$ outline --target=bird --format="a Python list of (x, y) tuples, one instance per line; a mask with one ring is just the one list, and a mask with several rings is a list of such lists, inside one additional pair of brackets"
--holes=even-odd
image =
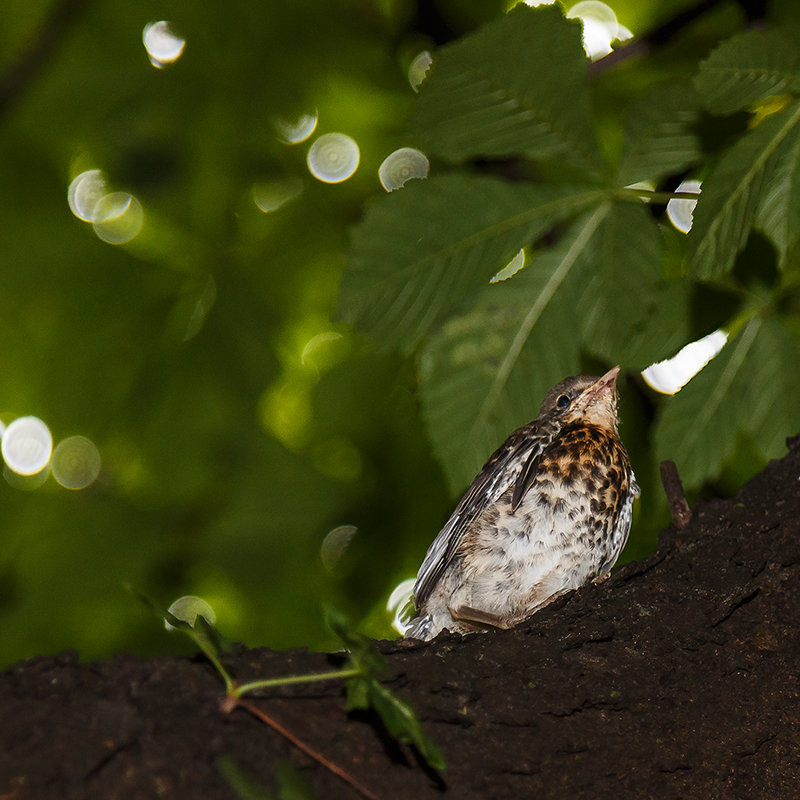
[(592, 580), (606, 579), (629, 537), (634, 499), (640, 494), (628, 455), (618, 435), (617, 384), (620, 367), (616, 366), (600, 377), (581, 375), (566, 378), (547, 392), (537, 418), (514, 431), (488, 460), (430, 546), (418, 572), (412, 595), (415, 612), (403, 635), (407, 638), (430, 640), (444, 630), (463, 634), (515, 627), (557, 597)]

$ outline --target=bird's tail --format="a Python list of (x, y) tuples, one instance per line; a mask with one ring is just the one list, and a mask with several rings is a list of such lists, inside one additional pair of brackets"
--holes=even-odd
[(413, 618), (404, 633), (404, 638), (410, 638), (422, 640), (428, 640), (432, 638), (431, 632), (432, 620), (430, 614), (426, 613)]

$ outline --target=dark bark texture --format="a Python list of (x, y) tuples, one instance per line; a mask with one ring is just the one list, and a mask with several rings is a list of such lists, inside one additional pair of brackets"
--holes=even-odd
[[(253, 702), (380, 798), (681, 798), (788, 798), (800, 796), (800, 443), (797, 437), (785, 458), (772, 463), (733, 498), (697, 504), (688, 526), (663, 532), (657, 551), (644, 561), (620, 567), (605, 584), (588, 586), (561, 599), (515, 630), (467, 637), (444, 635), (429, 644), (381, 642), (389, 669), (386, 685), (415, 706), (427, 732), (441, 747), (449, 766), (439, 775), (423, 767), (411, 749), (392, 740), (369, 713), (347, 714), (341, 684), (321, 683), (275, 690)], [(221, 772), (218, 758), (228, 755), (272, 797), (279, 797), (277, 776), (289, 761), (316, 798), (358, 798), (353, 788), (243, 710), (220, 712), (221, 683), (204, 659), (115, 657), (111, 662), (81, 664), (73, 653), (21, 662), (0, 676), (0, 798), (196, 799), (240, 798)], [(239, 680), (331, 669), (337, 657), (300, 651), (282, 652), (243, 650), (228, 661)]]

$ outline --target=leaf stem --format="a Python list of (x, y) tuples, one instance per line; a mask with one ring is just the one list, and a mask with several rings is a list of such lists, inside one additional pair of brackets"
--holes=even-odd
[(229, 694), (237, 698), (251, 691), (279, 686), (342, 679), (358, 675), (363, 672), (357, 668), (347, 668), (320, 673), (315, 673), (257, 680), (237, 685), (226, 686)]
[(190, 635), (203, 652), (206, 657), (218, 672), (223, 679), (225, 686), (226, 694), (231, 694), (235, 689), (235, 683), (228, 672), (224, 667), (219, 659), (215, 650), (201, 635)]

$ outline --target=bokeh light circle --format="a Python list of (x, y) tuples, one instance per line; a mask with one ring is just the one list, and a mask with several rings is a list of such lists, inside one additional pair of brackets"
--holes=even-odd
[(161, 20), (144, 26), (142, 40), (152, 65), (160, 69), (173, 63), (179, 59), (183, 53), (186, 44), (185, 40), (174, 33), (168, 21)]
[(408, 629), (410, 621), (409, 609), (413, 599), (413, 589), (417, 579), (413, 577), (401, 581), (392, 591), (387, 601), (386, 608), (387, 612), (392, 615), (391, 626), (402, 635)]
[(273, 120), (273, 125), (280, 139), (286, 144), (292, 145), (300, 143), (307, 140), (313, 133), (317, 126), (318, 118), (316, 110), (313, 114), (303, 114), (293, 120), (289, 120), (282, 118), (277, 118)]
[(54, 477), (59, 484), (68, 489), (77, 490), (86, 488), (94, 482), (100, 473), (101, 461), (99, 451), (92, 441), (82, 436), (71, 436), (61, 441), (55, 448), (52, 455), (51, 470)]
[(46, 468), (51, 458), (53, 447), (52, 435), (47, 425), (40, 418), (33, 416), (24, 416), (16, 419), (10, 423), (4, 432), (0, 444), (0, 449), (3, 458), (8, 468), (19, 475), (28, 476), (37, 474)]
[(95, 232), (100, 239), (111, 244), (123, 244), (129, 242), (140, 232), (143, 222), (143, 209), (138, 200), (131, 194), (124, 192), (113, 192), (102, 197), (95, 208), (93, 224)]
[(415, 92), (418, 92), (420, 86), (426, 78), (429, 69), (433, 62), (431, 53), (427, 50), (423, 50), (413, 59), (408, 69), (407, 76), (410, 85)]
[(524, 248), (519, 250), (515, 256), (500, 270), (490, 279), (490, 283), (495, 283), (503, 281), (511, 277), (521, 270), (525, 266), (526, 260), (526, 254)]
[(379, 178), (384, 188), (388, 191), (392, 191), (401, 187), (410, 179), (423, 179), (427, 177), (429, 170), (429, 162), (425, 154), (414, 148), (404, 147), (393, 152), (383, 161), (379, 169)]
[(258, 209), (264, 213), (274, 212), (301, 194), (303, 190), (303, 182), (298, 178), (293, 177), (282, 180), (274, 180), (257, 183), (252, 188), (252, 194), (253, 200)]
[(678, 392), (718, 354), (727, 342), (728, 335), (724, 330), (718, 329), (710, 334), (683, 347), (674, 357), (651, 365), (640, 373), (651, 388), (663, 394), (672, 395)]
[[(216, 621), (216, 615), (210, 604), (202, 598), (192, 595), (187, 595), (179, 598), (172, 603), (168, 610), (170, 614), (194, 627), (198, 616), (202, 616), (212, 627)], [(168, 630), (175, 630), (174, 626), (165, 620), (165, 628)]]
[(609, 54), (612, 50), (613, 42), (630, 38), (630, 31), (620, 25), (612, 8), (599, 0), (583, 0), (570, 7), (565, 16), (570, 19), (577, 18), (582, 21), (583, 29), (583, 42), (584, 50), (591, 59), (595, 60)]
[(357, 144), (353, 138), (345, 134), (339, 133), (330, 133), (321, 136), (315, 140), (309, 149), (307, 160), (308, 169), (314, 177), (323, 182), (330, 183), (338, 183), (347, 180), (354, 174), (358, 167), (360, 159), (360, 152)]
[[(698, 200), (691, 199), (675, 198), (668, 201), (666, 212), (669, 219), (673, 226), (679, 231), (683, 233), (688, 233), (692, 227), (693, 219), (693, 213)], [(687, 193), (700, 194), (701, 190), (701, 181), (689, 179), (682, 182), (676, 189), (676, 193)]]
[(358, 530), (357, 526), (351, 525), (341, 525), (330, 531), (325, 537), (320, 547), (320, 557), (325, 568), (330, 572), (334, 572), (342, 560)]
[(68, 201), (70, 209), (75, 216), (85, 222), (94, 222), (97, 205), (107, 195), (107, 187), (103, 172), (98, 169), (91, 169), (83, 172), (76, 176), (70, 184), (68, 191)]

